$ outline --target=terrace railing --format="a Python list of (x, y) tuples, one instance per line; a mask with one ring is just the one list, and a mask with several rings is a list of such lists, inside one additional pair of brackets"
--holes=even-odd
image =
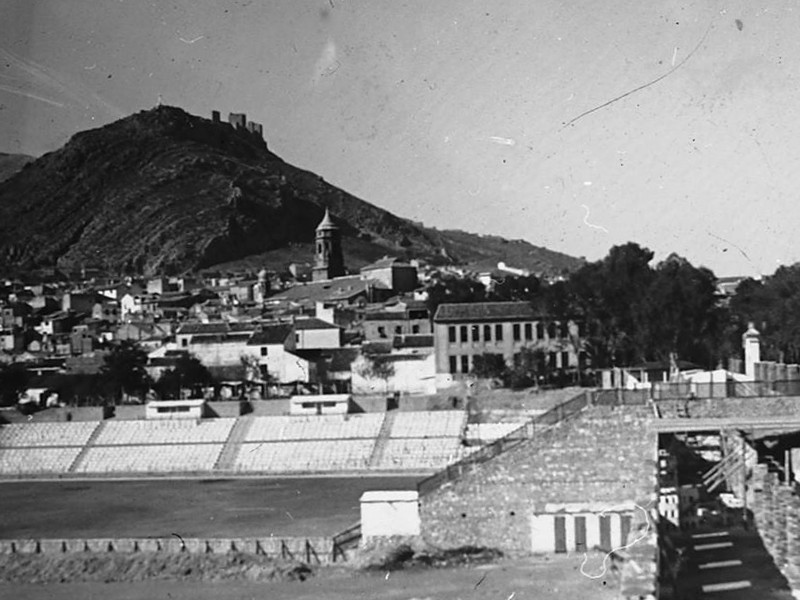
[[(654, 383), (650, 390), (639, 390), (643, 392), (649, 392), (651, 397), (655, 401), (661, 400), (723, 398), (753, 398), (773, 396), (800, 396), (800, 380), (752, 381), (745, 382), (729, 380), (729, 381), (695, 383), (691, 382), (664, 382)], [(611, 392), (616, 390), (605, 390)]]

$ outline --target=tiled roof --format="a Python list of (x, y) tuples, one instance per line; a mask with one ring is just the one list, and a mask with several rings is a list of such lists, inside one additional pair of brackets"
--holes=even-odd
[(309, 318), (297, 319), (294, 324), (295, 330), (306, 330), (329, 329), (339, 329), (338, 326), (314, 317)]
[(331, 280), (314, 282), (297, 285), (281, 291), (270, 297), (267, 301), (283, 301), (296, 302), (305, 301), (309, 302), (346, 300), (366, 292), (368, 286), (385, 288), (385, 286), (379, 282), (371, 280), (362, 280), (359, 275), (335, 278)]
[(282, 344), (291, 333), (293, 328), (291, 324), (275, 324), (263, 326), (261, 330), (255, 332), (248, 341), (248, 345), (263, 345)]
[(193, 345), (206, 345), (222, 343), (239, 343), (246, 342), (251, 336), (251, 334), (247, 332), (243, 332), (239, 333), (231, 333), (203, 335), (195, 335), (191, 337), (190, 343)]
[(244, 332), (254, 332), (257, 328), (257, 324), (250, 322), (239, 323), (219, 322), (211, 323), (184, 323), (177, 332), (178, 334), (203, 335), (215, 335), (229, 333)]
[(541, 316), (528, 302), (479, 302), (477, 303), (452, 303), (442, 304), (438, 307), (433, 321), (441, 323), (448, 322), (497, 321), (532, 320)]

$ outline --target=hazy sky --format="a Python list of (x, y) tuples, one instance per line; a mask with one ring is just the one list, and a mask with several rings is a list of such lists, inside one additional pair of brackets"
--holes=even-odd
[(369, 202), (428, 225), (502, 235), (596, 260), (613, 245), (633, 240), (654, 250), (659, 259), (675, 251), (721, 275), (771, 273), (778, 266), (800, 260), (797, 230), (800, 225), (800, 10), (792, 0), (766, 2), (597, 0), (447, 0), (404, 2), (393, 0), (170, 0), (0, 0), (0, 151), (39, 154), (59, 148), (72, 134), (164, 102), (207, 117), (213, 109), (245, 113), (262, 124), (271, 150)]

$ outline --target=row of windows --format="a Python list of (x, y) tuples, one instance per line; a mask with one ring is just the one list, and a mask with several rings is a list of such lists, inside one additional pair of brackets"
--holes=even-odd
[[(449, 355), (449, 373), (454, 374), (458, 373), (469, 374), (474, 366), (474, 355)], [(565, 369), (570, 367), (569, 356), (569, 352), (565, 351), (560, 353), (560, 362), (558, 352), (549, 352), (547, 355), (547, 367), (552, 370), (559, 368)], [(582, 367), (585, 358), (582, 351), (578, 361)], [(539, 368), (544, 368), (544, 363)]]
[[(378, 334), (380, 338), (388, 338), (386, 327), (380, 325), (377, 329)], [(400, 324), (394, 327), (394, 335), (403, 335), (403, 328)], [(412, 325), (411, 330), (411, 334), (420, 334), (420, 325)]]
[[(488, 324), (480, 325), (476, 324), (469, 326), (465, 325), (448, 327), (448, 339), (450, 343), (459, 343), (478, 342), (503, 341), (504, 331), (503, 324)], [(545, 339), (545, 330), (549, 339), (567, 338), (569, 334), (569, 326), (567, 322), (558, 323), (552, 322), (548, 324), (546, 328), (544, 323), (539, 322), (535, 323), (512, 323), (512, 341), (532, 341)]]

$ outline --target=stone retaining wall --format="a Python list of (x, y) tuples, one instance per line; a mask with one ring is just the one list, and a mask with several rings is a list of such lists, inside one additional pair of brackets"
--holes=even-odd
[(794, 589), (800, 588), (800, 498), (794, 493), (793, 488), (780, 482), (777, 474), (768, 472), (767, 465), (758, 464), (753, 471), (752, 486), (753, 490), (751, 507), (754, 523), (760, 534), (765, 547), (773, 559), (776, 566), (784, 575)]

